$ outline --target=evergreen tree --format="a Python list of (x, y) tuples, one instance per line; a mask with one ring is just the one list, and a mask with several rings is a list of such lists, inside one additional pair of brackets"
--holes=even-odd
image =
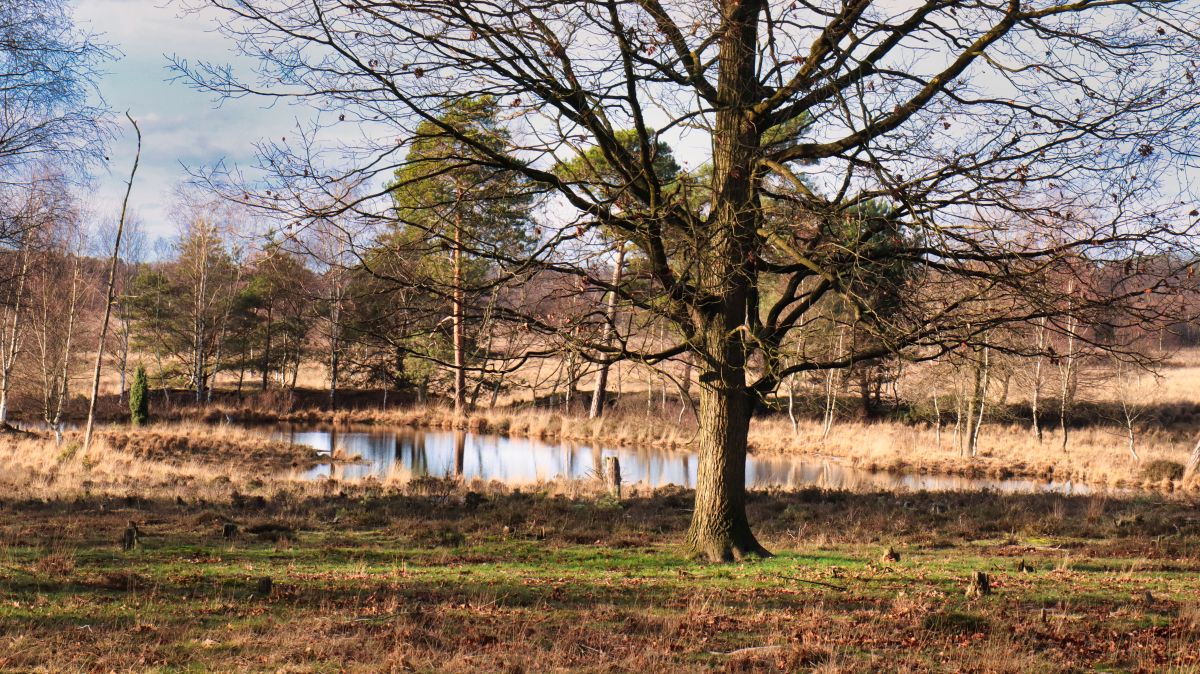
[(485, 289), (491, 261), (526, 250), (532, 243), (529, 233), (529, 212), (533, 196), (528, 180), (519, 173), (488, 160), (481, 148), (498, 155), (506, 155), (512, 142), (508, 131), (501, 125), (497, 101), (491, 96), (456, 100), (446, 105), (437, 118), (418, 125), (403, 168), (397, 170), (390, 188), (399, 226), (391, 243), (397, 250), (422, 251), (423, 267), (414, 271), (436, 305), (448, 303), (451, 322), (451, 348), (454, 377), (453, 394), (455, 413), (465, 412), (468, 350), (466, 322), (471, 318), (470, 302)]
[(149, 416), (148, 410), (149, 400), (148, 379), (144, 367), (139, 365), (136, 370), (130, 393), (129, 402), (132, 426), (143, 426), (148, 420)]

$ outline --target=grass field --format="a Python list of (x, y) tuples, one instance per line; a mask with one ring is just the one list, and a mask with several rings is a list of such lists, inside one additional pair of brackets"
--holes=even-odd
[[(695, 565), (680, 554), (691, 495), (675, 489), (628, 501), (500, 492), (472, 496), (442, 484), (426, 483), (399, 490), (337, 484), (322, 496), (279, 490), (240, 500), (83, 498), (56, 502), (5, 500), (0, 507), (0, 671), (543, 672), (549, 671), (918, 672), (1200, 671), (1200, 521), (1191, 502), (1176, 499), (801, 492), (754, 495), (749, 511), (775, 558), (736, 565)], [(967, 578), (977, 570), (989, 574), (991, 595), (966, 598)], [(141, 544), (126, 553), (116, 542), (130, 519), (141, 528)], [(239, 525), (236, 539), (222, 538), (225, 521)], [(880, 558), (889, 546), (899, 554), (898, 562)]]

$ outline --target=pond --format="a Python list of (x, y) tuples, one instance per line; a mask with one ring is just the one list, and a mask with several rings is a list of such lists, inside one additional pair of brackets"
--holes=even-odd
[[(306, 479), (334, 478), (347, 481), (369, 477), (404, 480), (426, 476), (494, 480), (513, 486), (563, 479), (594, 479), (602, 469), (604, 457), (618, 456), (623, 483), (655, 487), (677, 485), (690, 488), (695, 486), (697, 456), (691, 452), (629, 447), (609, 448), (453, 431), (379, 427), (281, 426), (261, 429), (276, 439), (313, 447), (325, 455), (337, 450), (347, 455), (360, 455), (362, 463), (321, 465), (299, 476)], [(1082, 495), (1092, 491), (1080, 483), (873, 472), (817, 457), (751, 456), (747, 462), (747, 486), (754, 488), (779, 487), (789, 489), (807, 487), (854, 490), (933, 491), (986, 490), (1014, 493), (1051, 492)]]

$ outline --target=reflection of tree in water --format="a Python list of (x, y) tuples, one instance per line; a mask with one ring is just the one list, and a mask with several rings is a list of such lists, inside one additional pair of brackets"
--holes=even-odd
[[(598, 445), (559, 445), (532, 440), (519, 440), (467, 433), (463, 431), (426, 433), (409, 429), (394, 431), (347, 431), (328, 426), (308, 430), (291, 425), (282, 425), (271, 431), (273, 438), (306, 445), (323, 452), (361, 453), (367, 464), (323, 464), (306, 473), (309, 479), (328, 478), (344, 480), (401, 473), (395, 477), (430, 475), (431, 464), (439, 475), (466, 477), (466, 445), (471, 444), (473, 453), (472, 475), (487, 480), (498, 480), (518, 484), (534, 479), (594, 478), (603, 473), (603, 459), (607, 453), (619, 456), (625, 481), (655, 488), (669, 484), (693, 487), (695, 459), (691, 454), (646, 447), (607, 450)], [(1037, 492), (1088, 493), (1086, 486), (1067, 483), (1045, 483), (1032, 480), (998, 480), (945, 476), (870, 472), (823, 457), (808, 460), (783, 456), (750, 456), (747, 466), (747, 485), (753, 488), (781, 487), (788, 488), (816, 487), (834, 490), (994, 490), (1004, 492)]]
[(454, 459), (453, 476), (458, 477), (462, 477), (464, 472), (466, 434), (460, 430), (454, 431)]
[(563, 468), (560, 472), (561, 476), (569, 479), (575, 477), (575, 456), (576, 446), (564, 443), (560, 447), (561, 456), (563, 457), (561, 464)]
[(411, 458), (410, 465), (413, 475), (425, 476), (429, 474), (429, 466), (426, 442), (426, 435), (423, 433), (416, 433), (411, 448)]

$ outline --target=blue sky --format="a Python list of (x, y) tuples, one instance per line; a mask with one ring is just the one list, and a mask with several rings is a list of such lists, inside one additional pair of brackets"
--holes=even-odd
[[(139, 122), (144, 136), (142, 161), (131, 198), (131, 205), (139, 216), (151, 248), (157, 238), (170, 238), (177, 228), (171, 212), (172, 191), (189, 176), (183, 166), (198, 167), (222, 161), (245, 168), (254, 161), (254, 143), (262, 139), (296, 135), (297, 118), (309, 122), (316, 114), (303, 106), (280, 103), (271, 108), (269, 98), (248, 98), (223, 102), (218, 106), (213, 94), (195, 91), (182, 81), (173, 82), (168, 57), (173, 54), (190, 61), (209, 61), (232, 64), (236, 70), (248, 75), (255, 65), (232, 50), (230, 41), (214, 32), (214, 13), (182, 15), (178, 7), (167, 0), (74, 0), (75, 18), (79, 27), (99, 34), (101, 40), (116, 47), (122, 55), (108, 65), (98, 88), (118, 119), (122, 133), (110, 145), (108, 172), (99, 172), (90, 204), (98, 217), (115, 220), (133, 158), (135, 141), (122, 113), (127, 109)], [(668, 139), (676, 149), (676, 157), (687, 166), (689, 158), (704, 157), (707, 138), (703, 133), (681, 138), (678, 134)], [(322, 141), (350, 140), (367, 129), (346, 128), (332, 134), (326, 129)]]
[(213, 163), (221, 159), (243, 165), (253, 161), (253, 143), (261, 138), (288, 135), (295, 127), (297, 117), (306, 117), (306, 109), (286, 106), (267, 107), (264, 100), (229, 101), (217, 108), (212, 95), (195, 91), (182, 82), (171, 82), (167, 56), (173, 53), (188, 59), (238, 63), (226, 40), (212, 32), (210, 19), (196, 15), (181, 16), (175, 7), (165, 6), (164, 0), (74, 0), (76, 24), (101, 35), (101, 39), (119, 49), (123, 56), (107, 65), (99, 87), (107, 103), (119, 117), (122, 134), (111, 142), (109, 172), (98, 172), (90, 204), (99, 218), (115, 218), (133, 158), (135, 140), (122, 113), (127, 109), (139, 122), (143, 135), (143, 158), (130, 203), (139, 215), (151, 244), (157, 237), (170, 237), (176, 228), (170, 210), (173, 188), (187, 176), (182, 164), (192, 166)]

